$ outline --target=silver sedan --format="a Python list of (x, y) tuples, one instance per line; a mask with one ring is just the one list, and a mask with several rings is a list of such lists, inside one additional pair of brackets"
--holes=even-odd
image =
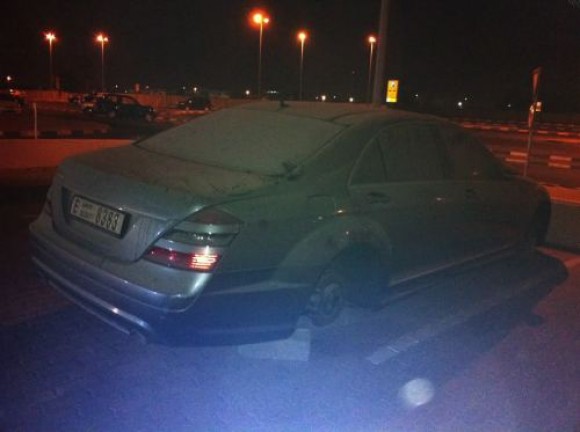
[(486, 148), (457, 126), (440, 119), (365, 105), (294, 102), (261, 102), (218, 111), (132, 145), (73, 157), (59, 166), (41, 216), (30, 226), (34, 262), (52, 286), (119, 329), (167, 342), (204, 339), (233, 340), (289, 336), (301, 315), (308, 315), (315, 325), (333, 322), (347, 303), (375, 307), (426, 276), (506, 250), (530, 250), (544, 238), (550, 218), (550, 200), (544, 188), (504, 167)]

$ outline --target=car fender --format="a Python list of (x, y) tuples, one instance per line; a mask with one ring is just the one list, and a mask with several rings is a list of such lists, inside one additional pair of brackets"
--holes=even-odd
[(321, 218), (315, 221), (316, 227), (305, 236), (295, 243), (281, 264), (279, 269), (312, 267), (318, 269), (318, 274), (334, 263), (340, 256), (350, 251), (363, 249), (372, 253), (382, 265), (387, 266), (391, 255), (392, 245), (391, 239), (381, 226), (369, 218), (358, 215), (343, 215)]

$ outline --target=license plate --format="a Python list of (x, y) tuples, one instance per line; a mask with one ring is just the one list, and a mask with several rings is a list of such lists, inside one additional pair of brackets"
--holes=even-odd
[(125, 214), (105, 206), (101, 205), (80, 197), (75, 196), (72, 201), (70, 211), (71, 215), (109, 232), (120, 235), (123, 227), (123, 223), (125, 218)]

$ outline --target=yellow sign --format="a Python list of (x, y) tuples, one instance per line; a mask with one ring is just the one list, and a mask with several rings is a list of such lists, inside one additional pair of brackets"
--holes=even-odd
[(395, 103), (397, 102), (399, 81), (397, 80), (388, 80), (387, 85), (387, 89), (386, 102), (389, 103)]

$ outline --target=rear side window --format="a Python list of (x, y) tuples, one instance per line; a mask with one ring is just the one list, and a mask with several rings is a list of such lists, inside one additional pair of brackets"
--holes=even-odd
[(384, 163), (387, 182), (403, 182), (440, 180), (444, 178), (441, 153), (435, 131), (431, 125), (423, 124), (407, 124), (390, 127), (379, 134), (378, 140)]
[(377, 140), (373, 140), (364, 151), (357, 164), (351, 178), (351, 184), (355, 185), (384, 183), (386, 180), (384, 164), (379, 146)]
[(240, 107), (216, 112), (196, 119), (179, 127), (173, 128), (140, 142), (136, 145), (147, 150), (188, 161), (231, 169), (267, 175), (284, 175), (319, 151), (345, 128), (341, 125), (317, 119), (287, 114), (283, 111), (262, 111)]
[(441, 132), (449, 160), (452, 178), (456, 179), (473, 180), (484, 180), (498, 178), (501, 171), (499, 163), (490, 151), (474, 137), (458, 129), (450, 128), (445, 128)]

